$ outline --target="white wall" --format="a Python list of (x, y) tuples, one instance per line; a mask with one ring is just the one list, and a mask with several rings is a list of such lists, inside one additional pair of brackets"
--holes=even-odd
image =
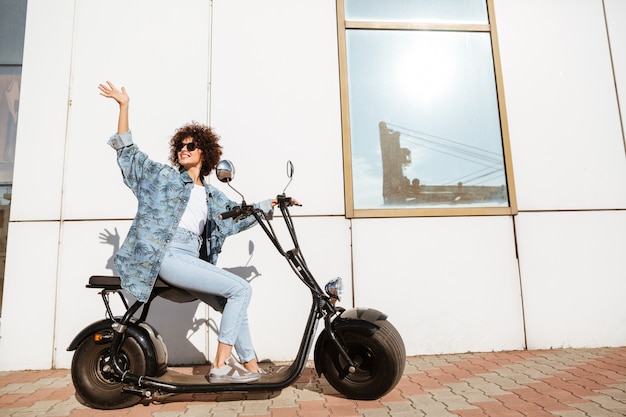
[[(626, 247), (626, 165), (618, 99), (626, 98), (626, 11), (623, 1), (605, 0), (609, 30), (607, 34), (602, 0), (494, 0), (519, 212), (518, 216), (369, 219), (345, 220), (336, 20), (334, 1), (244, 0), (213, 1), (191, 0), (177, 3), (148, 1), (29, 0), (19, 123), (0, 341), (0, 370), (70, 366), (72, 354), (64, 350), (79, 329), (105, 315), (97, 291), (84, 288), (89, 274), (111, 274), (109, 262), (117, 240), (124, 238), (137, 204), (123, 183), (106, 138), (116, 130), (116, 104), (98, 95), (97, 84), (108, 79), (127, 87), (131, 96), (131, 126), (136, 142), (156, 160), (167, 161), (167, 140), (178, 126), (191, 120), (209, 123), (221, 134), (225, 157), (236, 162), (236, 187), (252, 202), (279, 194), (285, 185), (285, 160), (294, 160), (297, 175), (289, 189), (305, 206), (293, 210), (307, 262), (321, 283), (340, 275), (346, 280), (346, 295), (341, 305), (375, 307), (387, 314), (403, 335), (408, 355), (508, 349), (626, 345), (623, 254)], [(229, 239), (219, 263), (252, 279), (254, 294), (249, 316), (259, 358), (293, 359), (308, 312), (309, 296), (258, 228)], [(173, 363), (200, 362), (213, 357), (219, 315), (196, 303), (178, 305), (163, 301), (155, 304), (153, 325), (164, 335)]]

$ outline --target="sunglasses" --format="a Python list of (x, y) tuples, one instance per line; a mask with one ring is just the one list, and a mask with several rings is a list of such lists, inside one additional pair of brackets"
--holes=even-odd
[(196, 143), (194, 142), (191, 142), (187, 143), (181, 143), (177, 144), (175, 148), (177, 153), (180, 152), (186, 147), (189, 152), (193, 152), (197, 147)]

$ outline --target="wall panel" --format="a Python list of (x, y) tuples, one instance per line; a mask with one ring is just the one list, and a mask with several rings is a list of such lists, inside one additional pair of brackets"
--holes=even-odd
[(618, 346), (626, 344), (626, 334), (623, 329), (626, 321), (626, 307), (623, 301), (623, 295), (626, 291), (626, 263), (623, 258), (626, 251), (626, 212), (620, 211), (596, 212), (540, 213), (521, 213), (517, 220), (517, 232), (526, 317), (528, 345), (529, 349), (549, 349), (547, 348)]
[[(502, 65), (518, 204), (519, 210), (595, 209), (626, 207), (626, 167), (621, 129), (602, 4), (600, 0), (501, 1), (495, 0), (495, 7)], [(614, 44), (614, 50), (620, 50), (619, 44)]]
[(11, 220), (45, 220), (58, 219), (60, 214), (63, 179), (63, 156), (67, 133), (67, 126), (70, 75), (72, 55), (73, 24), (75, 0), (62, 0), (54, 2), (33, 0), (28, 2), (17, 137), (16, 146), (13, 191), (11, 206)]
[(286, 160), (291, 159), (295, 164), (297, 175), (289, 191), (303, 202), (302, 213), (319, 215), (344, 213), (343, 178), (335, 2), (329, 0), (297, 2), (286, 0), (272, 0), (265, 2), (249, 0), (214, 1), (212, 54), (211, 123), (222, 136), (225, 157), (233, 160), (237, 166), (239, 179), (236, 186), (244, 189), (248, 198), (255, 201), (270, 197), (281, 191), (285, 184), (284, 168)]
[(5, 272), (3, 305), (0, 332), (0, 370), (48, 369), (54, 366), (53, 351), (56, 327), (56, 314), (58, 283), (57, 279), (59, 228), (58, 222), (20, 222), (9, 224), (10, 245), (7, 250), (7, 258)]
[(626, 2), (619, 0), (604, 0), (606, 18), (608, 26), (609, 38), (611, 45), (611, 51), (620, 106), (622, 119), (622, 129), (624, 129), (624, 114), (626, 111), (626, 48), (623, 46), (626, 45)]
[(457, 217), (453, 218), (378, 219), (359, 219), (353, 221), (354, 289), (356, 305), (376, 308), (389, 315), (390, 321), (398, 328), (404, 339), (408, 355), (447, 353), (451, 352), (520, 349), (524, 348), (524, 335), (520, 288), (511, 217)]
[(128, 218), (135, 215), (136, 199), (123, 183), (115, 159), (115, 151), (106, 144), (110, 135), (117, 131), (118, 103), (99, 95), (98, 84), (110, 80), (119, 88), (125, 85), (130, 96), (130, 126), (137, 144), (156, 161), (167, 162), (169, 155), (168, 141), (178, 127), (190, 121), (206, 123), (208, 118), (209, 40), (209, 2), (202, 0), (188, 0), (174, 6), (169, 2), (112, 0), (106, 2), (106, 13), (102, 2), (80, 1), (77, 11), (77, 22), (74, 43), (72, 90), (72, 109), (66, 158), (64, 207), (63, 217), (69, 219), (112, 218)]

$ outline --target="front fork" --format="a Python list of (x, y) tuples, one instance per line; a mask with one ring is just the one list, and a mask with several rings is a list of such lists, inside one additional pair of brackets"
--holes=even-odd
[(112, 327), (113, 331), (113, 337), (111, 342), (110, 361), (110, 365), (115, 373), (120, 377), (120, 381), (129, 380), (129, 379), (133, 382), (139, 382), (142, 378), (135, 375), (129, 374), (127, 370), (121, 369), (120, 362), (118, 359), (126, 334), (128, 328), (128, 324), (133, 316), (140, 307), (144, 304), (137, 301), (127, 310), (122, 319), (118, 322), (113, 323)]
[[(296, 237), (291, 226), (292, 236), (296, 248), (285, 252), (284, 253), (276, 241), (275, 244), (287, 259), (293, 270), (300, 279), (312, 292), (317, 300), (317, 305), (319, 314), (324, 316), (325, 328), (328, 334), (342, 356), (348, 364), (343, 372), (352, 373), (356, 373), (356, 367), (342, 343), (334, 330), (331, 319), (337, 314), (337, 310), (331, 300), (322, 296), (323, 292), (311, 274), (298, 247)], [(288, 223), (292, 221), (287, 212), (283, 210), (283, 215)]]
[(347, 364), (343, 371), (346, 373), (352, 374), (356, 372), (356, 366), (349, 355), (343, 344), (339, 339), (332, 325), (331, 319), (333, 315), (331, 314), (326, 314), (325, 319), (325, 328), (330, 338), (334, 344), (341, 356), (343, 357)]

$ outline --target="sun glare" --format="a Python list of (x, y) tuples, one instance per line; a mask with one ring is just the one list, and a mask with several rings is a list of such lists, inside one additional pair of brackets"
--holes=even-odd
[(407, 45), (406, 53), (400, 56), (398, 63), (395, 67), (394, 84), (399, 97), (404, 97), (407, 103), (423, 105), (430, 105), (448, 97), (456, 82), (456, 71), (457, 65), (455, 55), (441, 49), (431, 42), (413, 42), (413, 45)]

